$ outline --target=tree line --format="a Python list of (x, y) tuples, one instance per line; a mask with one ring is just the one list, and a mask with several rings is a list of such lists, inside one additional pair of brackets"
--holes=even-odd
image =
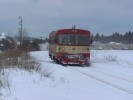
[(102, 34), (101, 36), (98, 32), (94, 37), (92, 33), (92, 38), (94, 42), (99, 42), (104, 43), (115, 42), (129, 44), (133, 44), (133, 32), (129, 31), (124, 34), (121, 34), (117, 32), (116, 32), (109, 36), (105, 36)]

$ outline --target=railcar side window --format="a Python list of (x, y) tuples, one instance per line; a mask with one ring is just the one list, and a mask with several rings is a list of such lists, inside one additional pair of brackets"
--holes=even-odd
[(55, 44), (55, 39), (54, 38), (50, 38), (49, 42), (53, 44), (54, 42)]

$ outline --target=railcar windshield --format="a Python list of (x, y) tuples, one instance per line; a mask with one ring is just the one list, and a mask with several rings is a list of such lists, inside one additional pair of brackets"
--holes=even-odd
[(86, 35), (81, 35), (75, 34), (77, 35), (73, 34), (60, 34), (59, 37), (59, 44), (70, 45), (90, 45), (91, 43), (91, 41), (90, 36)]
[(72, 45), (76, 44), (76, 36), (72, 34), (60, 34), (59, 37), (59, 44), (67, 44)]
[(90, 45), (91, 40), (90, 42), (90, 36), (88, 36), (78, 35), (77, 38), (77, 44), (80, 45)]

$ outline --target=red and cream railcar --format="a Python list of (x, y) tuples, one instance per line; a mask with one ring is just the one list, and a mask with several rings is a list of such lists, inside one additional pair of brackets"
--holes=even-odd
[(81, 65), (85, 64), (90, 61), (90, 46), (92, 41), (91, 39), (91, 35), (90, 31), (85, 30), (81, 29), (62, 29), (60, 30), (54, 31), (49, 34), (49, 54), (50, 58), (54, 60), (56, 62), (60, 63), (64, 65), (65, 64), (77, 64)]

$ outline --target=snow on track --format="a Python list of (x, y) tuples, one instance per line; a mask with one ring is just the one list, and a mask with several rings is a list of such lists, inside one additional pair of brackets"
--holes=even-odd
[[(133, 94), (133, 85), (132, 85), (133, 83), (133, 82), (130, 81), (130, 82), (125, 79), (114, 75), (115, 74), (110, 74), (102, 72), (95, 70), (87, 70), (87, 72), (79, 69), (80, 68), (72, 68), (71, 66), (71, 70), (72, 69), (79, 72), (80, 73), (88, 77), (90, 77), (98, 81), (102, 82), (115, 88), (117, 88), (128, 93)], [(127, 86), (132, 86), (132, 89), (131, 87), (129, 87)], [(120, 84), (121, 83), (123, 84)]]

